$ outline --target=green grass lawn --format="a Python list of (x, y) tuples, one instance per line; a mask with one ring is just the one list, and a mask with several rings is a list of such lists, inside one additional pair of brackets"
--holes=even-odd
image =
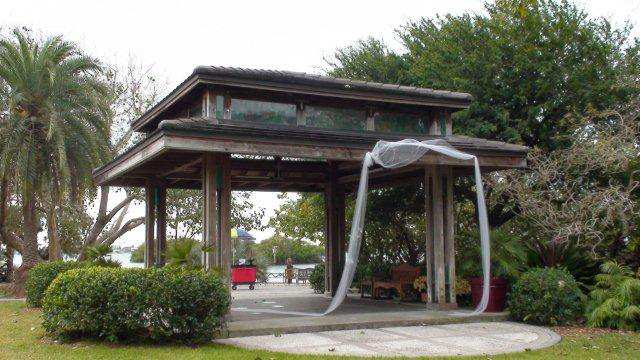
[[(193, 348), (185, 346), (152, 346), (148, 345), (130, 346), (113, 345), (95, 342), (81, 342), (66, 344), (59, 344), (46, 337), (41, 327), (40, 311), (35, 309), (27, 309), (23, 302), (13, 301), (0, 302), (0, 359), (129, 359), (134, 358), (157, 359), (258, 359), (331, 359), (344, 357), (316, 356), (297, 356), (288, 354), (245, 350), (232, 347), (212, 344)], [(490, 357), (494, 359), (627, 359), (640, 359), (640, 333), (610, 333), (599, 331), (583, 331), (563, 330), (567, 334), (558, 345), (544, 350)], [(470, 359), (486, 359), (486, 357), (474, 357)]]

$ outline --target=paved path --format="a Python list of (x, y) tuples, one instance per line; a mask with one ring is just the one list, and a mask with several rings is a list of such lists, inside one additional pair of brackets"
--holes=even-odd
[(424, 356), (489, 355), (538, 349), (550, 346), (558, 342), (560, 338), (557, 334), (546, 328), (508, 322), (494, 322), (490, 323), (475, 323), (428, 326), (393, 327), (374, 329), (328, 331), (323, 332), (257, 336), (225, 339), (216, 342), (240, 347), (301, 354), (314, 354), (368, 356), (404, 356), (411, 357)]

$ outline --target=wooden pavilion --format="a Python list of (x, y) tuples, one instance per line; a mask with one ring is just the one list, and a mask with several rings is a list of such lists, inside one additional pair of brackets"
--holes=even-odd
[[(469, 94), (412, 87), (350, 80), (302, 73), (204, 66), (196, 68), (192, 74), (163, 99), (132, 124), (132, 129), (144, 134), (143, 140), (107, 164), (94, 171), (94, 179), (98, 185), (144, 187), (146, 191), (146, 266), (163, 266), (165, 262), (166, 236), (166, 188), (202, 189), (204, 196), (204, 244), (215, 250), (205, 253), (204, 265), (206, 269), (217, 267), (227, 278), (231, 268), (230, 229), (230, 203), (232, 190), (322, 192), (325, 198), (326, 250), (326, 288), (334, 292), (338, 283), (345, 251), (345, 194), (355, 191), (364, 154), (379, 140), (423, 139), (443, 139), (457, 149), (477, 156), (483, 171), (526, 167), (527, 147), (506, 143), (453, 135), (452, 113), (468, 107), (473, 98)], [(427, 188), (425, 202), (427, 225), (426, 244), (430, 302), (436, 308), (455, 307), (455, 255), (453, 197), (453, 177), (471, 175), (473, 164), (430, 153), (415, 164), (394, 170), (375, 168), (371, 170), (370, 188), (423, 181)]]

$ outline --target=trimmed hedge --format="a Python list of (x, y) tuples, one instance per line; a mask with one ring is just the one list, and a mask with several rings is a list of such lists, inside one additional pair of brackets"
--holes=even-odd
[(117, 262), (104, 261), (100, 262), (90, 262), (86, 261), (82, 262), (72, 261), (54, 261), (50, 262), (44, 262), (38, 264), (28, 271), (28, 275), (25, 287), (27, 305), (31, 307), (42, 307), (42, 299), (46, 290), (50, 284), (59, 274), (72, 269), (96, 266), (111, 267), (120, 267)]
[(175, 341), (191, 343), (211, 340), (221, 324), (222, 316), (229, 312), (230, 296), (227, 288), (216, 275), (197, 270), (168, 267), (159, 269), (128, 269), (95, 267), (67, 271), (56, 278), (46, 291), (43, 301), (43, 326), (49, 334), (61, 339), (98, 338), (113, 342), (162, 341)]
[(527, 323), (543, 325), (557, 325), (576, 321), (582, 314), (585, 298), (573, 276), (567, 270), (552, 268), (534, 268), (521, 275), (511, 290), (508, 301), (508, 309), (513, 319)]

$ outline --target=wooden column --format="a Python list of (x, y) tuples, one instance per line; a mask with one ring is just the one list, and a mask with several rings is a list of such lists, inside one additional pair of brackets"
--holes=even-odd
[(433, 232), (432, 183), (434, 169), (430, 165), (429, 167), (425, 168), (425, 174), (423, 182), (425, 198), (425, 239), (426, 243), (425, 250), (425, 262), (427, 278), (427, 303), (429, 304), (433, 302), (434, 294), (434, 273)]
[(444, 249), (444, 219), (443, 196), (442, 168), (437, 166), (433, 179), (432, 199), (433, 201), (433, 227), (434, 247), (433, 251), (434, 255), (434, 266), (435, 300), (440, 304), (445, 303), (445, 272)]
[(455, 255), (454, 234), (453, 183), (452, 168), (443, 166), (430, 166), (426, 168), (424, 184), (425, 188), (426, 244), (426, 263), (428, 278), (428, 308), (447, 309), (456, 308), (455, 289)]
[(145, 200), (146, 198), (145, 207), (145, 267), (150, 268), (155, 264), (155, 255), (154, 257), (155, 249), (154, 233), (155, 217), (155, 210), (156, 206), (155, 201), (155, 187), (148, 181), (145, 190)]
[(231, 231), (230, 217), (231, 215), (231, 163), (230, 154), (219, 154), (218, 158), (219, 162), (218, 170), (220, 171), (218, 187), (219, 213), (219, 233), (218, 238), (220, 239), (218, 248), (219, 253), (217, 266), (220, 267), (223, 278), (229, 281), (231, 276), (232, 256)]
[(216, 189), (216, 156), (212, 153), (205, 153), (203, 156), (203, 176), (202, 185), (204, 205), (203, 208), (203, 244), (206, 250), (203, 253), (203, 268), (208, 271), (215, 267), (216, 247), (218, 243), (217, 239), (218, 235), (217, 225), (218, 219)]
[(453, 174), (452, 167), (448, 166), (446, 170), (446, 183), (445, 206), (445, 247), (445, 265), (447, 284), (447, 303), (451, 304), (455, 307), (457, 305), (455, 287), (456, 280), (455, 269), (455, 251), (454, 230), (455, 226), (454, 211), (453, 182)]
[(161, 267), (165, 265), (166, 261), (166, 189), (163, 185), (155, 188), (156, 209), (157, 214), (156, 225), (156, 241), (155, 262), (157, 267)]
[(348, 247), (348, 238), (346, 234), (346, 202), (345, 193), (344, 189), (341, 187), (337, 189), (336, 196), (337, 238), (338, 237), (340, 259), (339, 260), (339, 273), (338, 282), (341, 275), (345, 265), (345, 253)]
[(340, 256), (341, 240), (339, 235), (339, 224), (336, 208), (338, 186), (336, 176), (336, 169), (335, 164), (331, 164), (327, 183), (325, 185), (324, 197), (325, 201), (325, 233), (326, 237), (325, 250), (325, 293), (329, 293), (333, 296), (338, 285), (340, 268)]

